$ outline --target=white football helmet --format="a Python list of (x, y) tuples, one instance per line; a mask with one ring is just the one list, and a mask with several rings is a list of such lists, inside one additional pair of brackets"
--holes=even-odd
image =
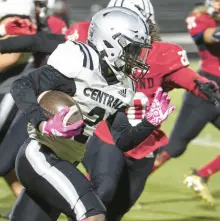
[[(205, 3), (205, 5), (207, 8), (208, 13), (212, 16), (214, 15), (220, 17), (220, 1), (218, 0), (206, 0)], [(216, 4), (216, 8), (215, 6)]]
[(35, 19), (34, 5), (33, 0), (6, 0), (4, 1), (0, 1), (0, 19), (8, 15), (18, 15), (31, 17), (29, 18), (33, 20)]
[[(129, 77), (133, 80), (136, 81), (143, 77), (147, 73), (149, 69), (149, 65), (145, 63), (146, 58), (146, 54), (142, 53), (142, 48), (150, 48), (151, 46), (148, 26), (145, 21), (141, 19), (139, 15), (132, 11), (126, 8), (116, 7), (110, 7), (102, 10), (95, 14), (92, 19), (88, 34), (88, 44), (96, 50), (100, 54), (100, 58), (105, 61), (116, 76), (118, 80), (122, 81), (125, 77)], [(138, 69), (139, 76), (134, 75)], [(143, 50), (147, 53), (148, 50)]]
[(140, 14), (141, 18), (143, 16), (147, 22), (148, 19), (150, 19), (153, 24), (156, 24), (155, 20), (155, 16), (154, 9), (150, 1), (151, 0), (110, 0), (110, 1), (107, 7), (115, 7), (115, 6), (128, 8), (137, 13)]

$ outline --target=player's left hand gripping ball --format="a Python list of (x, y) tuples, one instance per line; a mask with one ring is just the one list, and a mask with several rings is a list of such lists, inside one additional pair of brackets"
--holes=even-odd
[(42, 132), (45, 134), (51, 135), (54, 136), (61, 138), (71, 138), (80, 134), (83, 130), (83, 124), (84, 126), (83, 120), (81, 120), (70, 125), (64, 125), (63, 122), (64, 118), (69, 111), (69, 107), (65, 107), (53, 117), (51, 118), (46, 122), (44, 124)]
[(154, 99), (150, 107), (148, 106), (146, 109), (146, 120), (155, 126), (159, 126), (162, 122), (166, 120), (170, 114), (174, 111), (175, 107), (176, 106), (172, 105), (169, 107), (170, 102), (170, 98), (167, 93), (163, 92), (162, 88), (160, 86), (156, 92)]

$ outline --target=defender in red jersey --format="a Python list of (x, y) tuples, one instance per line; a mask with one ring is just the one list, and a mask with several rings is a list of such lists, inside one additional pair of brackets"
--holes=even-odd
[[(198, 53), (200, 57), (200, 68), (198, 72), (200, 75), (205, 77), (210, 80), (214, 81), (220, 86), (220, 30), (219, 26), (220, 22), (220, 0), (207, 0), (204, 5), (195, 8), (186, 20), (186, 23), (189, 33), (193, 39), (198, 49)], [(212, 123), (217, 129), (220, 129), (220, 110), (216, 108), (206, 100), (203, 100), (189, 93), (185, 93), (184, 101), (169, 141), (169, 144), (162, 148), (162, 152), (158, 155), (154, 165), (154, 171), (172, 157), (179, 157), (186, 150), (188, 143), (198, 135), (208, 122)], [(214, 204), (213, 198), (204, 182), (200, 179), (196, 179), (189, 181), (191, 179), (185, 179), (184, 182), (198, 193), (205, 200), (212, 205)], [(193, 170), (189, 176), (195, 178)]]
[[(136, 84), (137, 91), (133, 101), (133, 106), (127, 109), (127, 115), (131, 124), (134, 125), (138, 124), (141, 121), (142, 117), (145, 113), (145, 108), (146, 100), (148, 100), (150, 106), (154, 95), (158, 87), (162, 86), (163, 89), (167, 92), (175, 88), (183, 88), (192, 93), (196, 95), (205, 98), (204, 94), (199, 91), (194, 81), (196, 79), (202, 82), (209, 82), (209, 80), (199, 75), (188, 67), (189, 63), (186, 52), (181, 46), (174, 44), (162, 42), (156, 42), (156, 41), (152, 43), (152, 48), (149, 52), (147, 59), (148, 64), (149, 62), (150, 68), (149, 73), (142, 79), (138, 82)], [(167, 144), (168, 140), (164, 132), (158, 129), (136, 148), (126, 153), (126, 155), (135, 159), (141, 159), (145, 157), (152, 152), (161, 146)], [(100, 139), (109, 144), (114, 144), (109, 132), (109, 136), (106, 136), (108, 128), (103, 121), (96, 129), (95, 133)]]

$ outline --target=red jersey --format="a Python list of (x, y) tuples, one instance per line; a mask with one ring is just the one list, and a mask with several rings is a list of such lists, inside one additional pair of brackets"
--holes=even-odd
[(65, 35), (65, 36), (67, 40), (78, 41), (85, 43), (86, 43), (87, 38), (88, 34), (88, 30), (90, 25), (90, 22), (84, 21), (86, 22), (77, 22), (72, 26), (68, 29)]
[[(133, 106), (127, 110), (127, 115), (130, 122), (133, 126), (137, 125), (142, 119), (145, 115), (145, 108), (146, 104), (150, 105), (154, 97), (154, 95), (158, 87), (162, 87), (165, 91), (169, 91), (175, 88), (184, 88), (196, 95), (203, 97), (204, 95), (200, 93), (195, 84), (193, 80), (196, 79), (200, 80), (202, 82), (208, 82), (207, 79), (202, 77), (195, 72), (188, 68), (189, 62), (186, 53), (183, 48), (177, 45), (168, 43), (160, 42), (153, 42), (152, 47), (147, 57), (146, 61), (150, 66), (149, 74), (148, 72), (144, 78), (139, 81), (136, 85), (137, 91), (133, 101)], [(128, 156), (136, 159), (140, 159), (146, 157), (150, 153), (159, 148), (159, 147), (168, 143), (168, 140), (164, 132), (157, 128), (148, 138), (135, 148), (125, 153)], [(96, 129), (95, 134), (102, 140), (107, 143), (113, 144), (114, 143), (111, 135), (105, 122), (101, 122)]]
[(198, 14), (192, 13), (186, 20), (188, 31), (191, 36), (195, 42), (198, 48), (198, 52), (201, 59), (200, 68), (201, 70), (205, 72), (216, 76), (220, 76), (220, 44), (206, 44), (203, 39), (203, 34), (206, 29), (210, 28), (214, 28), (217, 26), (216, 22), (210, 15), (206, 14)]
[(47, 22), (48, 26), (52, 33), (57, 34), (65, 34), (66, 30), (67, 32), (67, 27), (64, 21), (61, 19), (55, 16), (48, 16), (47, 18)]

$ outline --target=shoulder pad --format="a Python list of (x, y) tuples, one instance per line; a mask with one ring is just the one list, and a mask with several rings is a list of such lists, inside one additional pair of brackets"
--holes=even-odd
[(157, 67), (161, 69), (158, 73), (162, 73), (164, 75), (168, 74), (172, 72), (188, 66), (189, 62), (186, 51), (180, 46), (176, 44), (169, 43), (163, 42), (155, 42), (153, 43), (152, 54), (151, 59), (149, 59), (153, 64), (154, 62)]
[(59, 45), (56, 49), (50, 56), (47, 63), (48, 64), (52, 66), (67, 77), (71, 78), (75, 78), (80, 72), (83, 68), (89, 69), (90, 70), (94, 70), (94, 65), (98, 66), (96, 61), (98, 60), (98, 56), (93, 49), (86, 45), (80, 42), (67, 41), (64, 43)]

